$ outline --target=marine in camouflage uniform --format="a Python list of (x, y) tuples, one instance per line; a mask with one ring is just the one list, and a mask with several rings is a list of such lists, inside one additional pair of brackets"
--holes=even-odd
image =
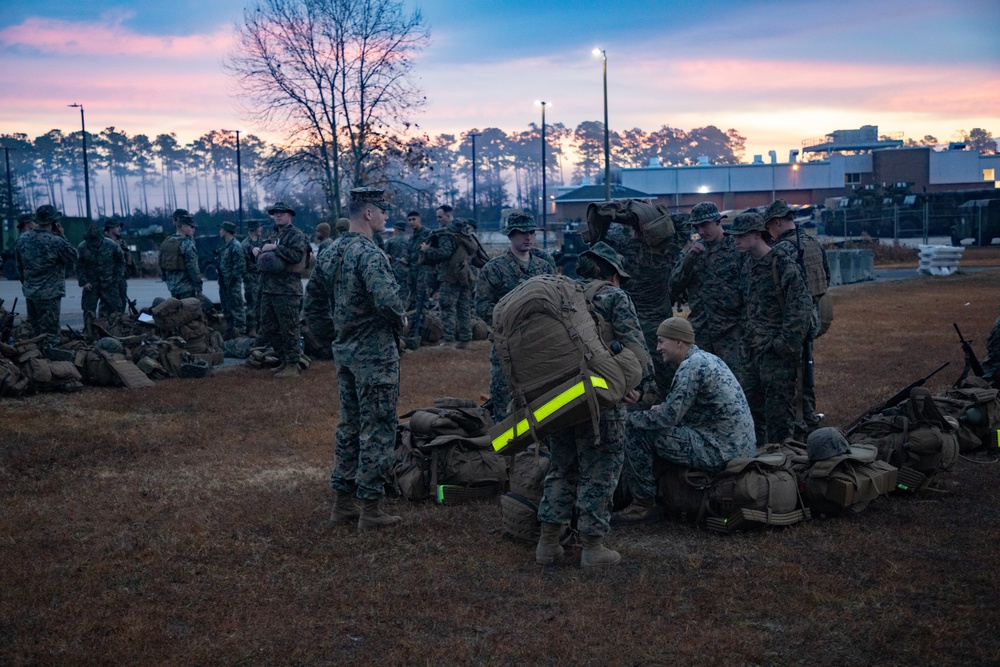
[(702, 202), (692, 209), (690, 223), (702, 238), (698, 242), (691, 244), (681, 260), (677, 262), (669, 278), (671, 297), (674, 302), (686, 299), (691, 309), (688, 319), (694, 329), (698, 348), (722, 358), (739, 381), (743, 377), (744, 357), (744, 336), (743, 325), (744, 309), (742, 280), (744, 257), (736, 250), (734, 238), (724, 232), (721, 226), (722, 216), (713, 202)]
[(409, 293), (411, 297), (412, 304), (407, 304), (408, 311), (411, 307), (414, 311), (411, 327), (410, 347), (415, 348), (419, 347), (420, 333), (422, 329), (424, 314), (429, 307), (429, 302), (437, 287), (436, 272), (434, 267), (420, 263), (421, 247), (428, 239), (431, 233), (423, 224), (419, 211), (410, 211), (407, 215), (407, 221), (412, 230), (409, 242)]
[(236, 225), (230, 221), (224, 221), (220, 230), (220, 237), (224, 240), (218, 256), (220, 302), (227, 326), (226, 339), (246, 334), (246, 309), (243, 297), (243, 282), (246, 271), (246, 259), (241, 243), (235, 239)]
[(651, 409), (628, 414), (625, 456), (628, 482), (634, 499), (631, 506), (615, 517), (627, 523), (645, 520), (657, 514), (654, 500), (657, 488), (653, 470), (654, 458), (658, 457), (685, 467), (715, 472), (723, 470), (730, 460), (755, 455), (754, 423), (748, 403), (741, 386), (725, 362), (695, 345), (695, 332), (687, 320), (677, 317), (663, 321), (658, 329), (658, 353), (674, 361), (680, 360), (670, 391), (665, 400)]
[(376, 245), (370, 235), (383, 229), (390, 204), (384, 200), (382, 189), (359, 188), (351, 191), (351, 229), (338, 238), (316, 268), (323, 277), (314, 294), (318, 297), (311, 308), (324, 308), (318, 296), (325, 292), (336, 335), (333, 345), (340, 402), (340, 419), (337, 427), (334, 465), (331, 476), (331, 485), (335, 493), (333, 520), (338, 523), (358, 515), (349, 509), (349, 499), (356, 496), (362, 506), (358, 527), (362, 530), (398, 523), (401, 519), (381, 514), (376, 505), (384, 495), (386, 477), (395, 441), (399, 384), (399, 355), (397, 339), (405, 327), (403, 307), (387, 256)]
[[(543, 496), (539, 504), (538, 517), (543, 526), (543, 535), (536, 550), (536, 562), (550, 564), (560, 552), (557, 541), (551, 544), (553, 534), (557, 540), (562, 527), (569, 524), (575, 508), (579, 513), (577, 525), (584, 547), (581, 565), (612, 565), (621, 559), (616, 552), (607, 549), (600, 543), (610, 531), (610, 511), (613, 495), (621, 474), (623, 464), (626, 410), (623, 405), (608, 409), (600, 415), (598, 439), (589, 420), (551, 433), (549, 439), (551, 465), (545, 477)], [(604, 242), (598, 242), (578, 258), (577, 273), (588, 283), (596, 278), (612, 282), (600, 288), (591, 300), (595, 311), (603, 318), (602, 337), (608, 341), (616, 340), (633, 352), (645, 368), (645, 377), (651, 376), (652, 370), (640, 325), (631, 299), (619, 286), (629, 278), (620, 255)], [(639, 398), (639, 391), (633, 390), (629, 397), (633, 402)]]
[(1000, 375), (997, 375), (997, 371), (1000, 370), (1000, 317), (998, 317), (993, 326), (987, 338), (986, 345), (987, 355), (981, 364), (984, 373), (983, 378), (992, 382), (994, 386), (1000, 385)]
[(247, 226), (248, 236), (241, 242), (246, 264), (246, 271), (244, 277), (244, 293), (246, 308), (247, 331), (250, 336), (258, 334), (261, 275), (257, 267), (253, 250), (261, 248), (266, 241), (261, 233), (262, 220), (248, 220)]
[[(193, 217), (183, 209), (176, 209), (173, 215), (176, 233), (161, 244), (159, 262), (162, 277), (172, 297), (179, 299), (190, 298), (202, 293), (202, 278), (199, 266), (197, 251), (193, 238), (197, 226)], [(170, 249), (176, 247), (176, 252)]]
[(258, 253), (271, 252), (284, 266), (284, 270), (261, 272), (260, 333), (274, 349), (282, 364), (275, 372), (275, 377), (295, 377), (299, 375), (298, 363), (300, 356), (299, 340), (300, 336), (299, 324), (303, 290), (301, 280), (301, 271), (307, 263), (310, 248), (305, 234), (291, 223), (296, 211), (283, 202), (278, 202), (267, 210), (275, 221), (274, 229)]
[(48, 334), (55, 342), (59, 335), (61, 300), (65, 295), (65, 284), (67, 273), (72, 269), (77, 257), (77, 250), (64, 238), (62, 228), (58, 221), (63, 215), (51, 205), (43, 205), (36, 210), (37, 226), (18, 237), (15, 247), (15, 261), (26, 303), (26, 310), (34, 335)]
[[(648, 349), (654, 349), (656, 344), (656, 329), (661, 322), (672, 315), (669, 278), (680, 253), (691, 234), (683, 232), (690, 228), (678, 221), (678, 231), (664, 247), (655, 249), (647, 245), (637, 230), (620, 224), (611, 224), (604, 240), (625, 258), (625, 268), (631, 276), (625, 290), (632, 298), (640, 321)], [(653, 393), (644, 399), (644, 403), (662, 398), (669, 389), (676, 366), (654, 356), (655, 385), (648, 388)]]
[(101, 317), (106, 317), (113, 313), (122, 313), (126, 307), (122, 298), (121, 277), (124, 273), (124, 258), (120, 246), (112, 240), (104, 236), (97, 227), (91, 226), (84, 239), (77, 247), (76, 271), (78, 282), (82, 289), (81, 305), (84, 315), (85, 329), (92, 337), (92, 322), (98, 315), (99, 308)]
[[(450, 207), (449, 207), (446, 233), (437, 234), (437, 246), (431, 246), (425, 243), (421, 247), (427, 260), (437, 267), (438, 278), (440, 282), (438, 300), (444, 345), (458, 341), (463, 348), (472, 338), (471, 311), (472, 306), (473, 278), (471, 268), (467, 260), (468, 254), (460, 236), (472, 237), (465, 219), (450, 219)], [(443, 212), (444, 206), (437, 210)]]
[(313, 240), (317, 247), (316, 251), (317, 257), (321, 251), (330, 246), (336, 238), (332, 234), (332, 229), (329, 223), (323, 222), (317, 225), (314, 231), (314, 236)]
[(119, 220), (113, 218), (105, 221), (104, 226), (105, 236), (118, 245), (122, 253), (123, 263), (117, 277), (118, 287), (118, 301), (121, 305), (121, 312), (125, 312), (128, 304), (128, 278), (138, 273), (134, 257), (125, 239), (121, 238), (122, 224)]
[[(822, 245), (815, 237), (802, 233), (795, 225), (793, 212), (784, 200), (778, 199), (771, 203), (762, 215), (766, 227), (774, 239), (773, 248), (786, 253), (798, 264), (813, 302), (813, 315), (807, 338), (811, 347), (814, 343), (820, 327), (819, 316), (819, 302), (828, 289), (830, 278), (830, 271), (826, 252)], [(802, 429), (808, 433), (818, 427), (821, 417), (816, 411), (815, 382), (801, 384)]]
[[(509, 213), (504, 229), (510, 243), (508, 250), (501, 255), (490, 260), (480, 271), (476, 282), (474, 303), (476, 314), (491, 327), (493, 323), (493, 311), (497, 303), (520, 283), (536, 275), (555, 274), (555, 262), (547, 252), (533, 247), (536, 230), (534, 218), (530, 214), (519, 211)], [(491, 414), (496, 424), (508, 416), (508, 383), (501, 367), (495, 347), (491, 345), (490, 356), (491, 369), (490, 378), (490, 396)]]
[(392, 271), (400, 291), (400, 298), (404, 306), (409, 303), (410, 296), (409, 289), (410, 282), (409, 278), (410, 270), (410, 238), (406, 235), (407, 222), (398, 220), (394, 223), (392, 235), (384, 243), (384, 250), (389, 258)]
[(743, 382), (756, 427), (758, 447), (768, 443), (779, 443), (794, 435), (796, 379), (801, 360), (803, 343), (811, 325), (813, 316), (813, 304), (797, 264), (785, 252), (771, 250), (763, 236), (766, 232), (761, 216), (753, 211), (738, 215), (730, 231), (735, 236), (738, 249), (747, 255), (744, 267), (745, 334), (747, 361)]

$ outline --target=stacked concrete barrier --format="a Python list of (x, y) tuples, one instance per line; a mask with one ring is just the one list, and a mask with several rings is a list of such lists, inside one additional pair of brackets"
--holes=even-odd
[(850, 250), (828, 250), (827, 255), (830, 271), (830, 285), (834, 286), (874, 280), (874, 254), (871, 250), (861, 249), (854, 249)]

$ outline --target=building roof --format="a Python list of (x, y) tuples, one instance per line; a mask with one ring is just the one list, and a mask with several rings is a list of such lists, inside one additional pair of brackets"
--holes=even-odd
[[(585, 185), (563, 194), (555, 198), (556, 202), (566, 203), (571, 202), (586, 202), (603, 201), (605, 196), (605, 188), (603, 184), (601, 185)], [(616, 184), (612, 184), (611, 189), (611, 195), (613, 199), (640, 199), (649, 197), (652, 195), (630, 188)]]

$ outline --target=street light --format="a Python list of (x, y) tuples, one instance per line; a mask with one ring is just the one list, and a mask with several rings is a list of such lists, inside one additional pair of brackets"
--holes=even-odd
[(243, 232), (243, 204), (242, 191), (241, 168), (240, 135), (240, 130), (221, 130), (224, 132), (236, 133), (236, 144), (238, 200), (238, 231)]
[(88, 221), (92, 220), (91, 205), (89, 183), (89, 172), (87, 150), (84, 111), (84, 106), (78, 103), (74, 103), (66, 106), (73, 108), (79, 108), (81, 117), (82, 139), (83, 157), (85, 188), (86, 213)]
[(610, 202), (611, 198), (610, 177), (610, 160), (609, 137), (608, 103), (607, 80), (607, 58), (605, 49), (595, 48), (592, 53), (596, 56), (601, 56), (603, 63), (603, 81), (604, 103), (604, 141), (605, 163), (605, 200)]
[(481, 135), (481, 133), (470, 132), (468, 136), (471, 138), (472, 162), (472, 184), (473, 214), (474, 222), (477, 228), (479, 223), (478, 216), (476, 181), (476, 137)]
[(542, 113), (541, 134), (541, 143), (542, 147), (541, 162), (542, 186), (542, 212), (543, 248), (547, 248), (547, 193), (546, 186), (547, 182), (546, 177), (546, 125), (545, 116), (546, 106), (550, 105), (545, 101), (537, 101), (536, 104), (540, 105)]

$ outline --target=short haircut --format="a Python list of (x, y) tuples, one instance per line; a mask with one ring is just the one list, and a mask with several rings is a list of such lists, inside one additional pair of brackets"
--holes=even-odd
[(349, 216), (353, 217), (362, 213), (367, 208), (380, 208), (371, 202), (361, 201), (355, 201), (351, 200), (348, 205), (348, 210)]
[(439, 206), (437, 210), (441, 210), (445, 213), (450, 213), (453, 211), (453, 207), (447, 204), (441, 204), (443, 205)]
[(417, 211), (411, 211), (406, 214), (407, 219), (408, 218), (413, 217), (421, 218), (421, 214)]

